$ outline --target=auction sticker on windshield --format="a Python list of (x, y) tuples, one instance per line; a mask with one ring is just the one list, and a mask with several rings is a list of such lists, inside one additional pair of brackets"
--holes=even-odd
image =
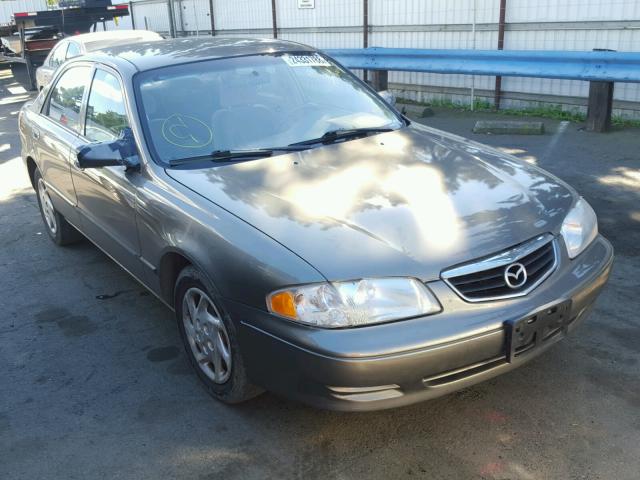
[(294, 67), (306, 67), (310, 66), (312, 67), (317, 66), (328, 67), (332, 65), (327, 61), (319, 54), (307, 54), (305, 55), (283, 55), (282, 58), (289, 66)]

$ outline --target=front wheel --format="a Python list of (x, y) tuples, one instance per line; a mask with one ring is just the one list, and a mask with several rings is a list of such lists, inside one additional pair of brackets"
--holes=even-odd
[(207, 280), (194, 267), (186, 267), (180, 274), (176, 282), (175, 311), (180, 332), (188, 358), (206, 389), (214, 398), (229, 404), (239, 403), (260, 394), (261, 390), (249, 382), (240, 352), (235, 325), (214, 301)]

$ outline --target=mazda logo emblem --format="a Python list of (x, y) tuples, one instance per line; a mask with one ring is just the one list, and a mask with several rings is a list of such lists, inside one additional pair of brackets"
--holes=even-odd
[(512, 289), (516, 289), (522, 287), (526, 283), (527, 279), (527, 273), (526, 269), (524, 265), (516, 262), (511, 264), (505, 268), (504, 275), (504, 279), (508, 287)]

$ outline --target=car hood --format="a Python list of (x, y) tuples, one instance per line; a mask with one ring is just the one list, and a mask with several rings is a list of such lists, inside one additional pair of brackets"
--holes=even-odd
[(413, 276), (426, 281), (438, 278), (441, 271), (447, 267), (500, 251), (545, 232), (557, 233), (574, 200), (575, 193), (564, 183), (540, 169), (485, 146), (428, 127), (411, 126), (397, 131), (274, 157), (208, 168), (167, 170), (168, 175), (195, 192), (254, 226), (310, 263), (329, 280), (350, 279), (371, 276)]

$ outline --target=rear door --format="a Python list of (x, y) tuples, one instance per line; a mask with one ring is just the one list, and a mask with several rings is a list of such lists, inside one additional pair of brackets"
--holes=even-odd
[[(122, 166), (80, 169), (74, 164), (72, 173), (78, 201), (78, 206), (82, 216), (82, 229), (87, 236), (137, 278), (143, 278), (145, 273), (139, 260), (140, 250), (136, 222), (136, 184), (139, 180), (140, 172), (127, 170)], [(123, 88), (119, 77), (115, 71), (105, 67), (98, 66), (95, 71), (86, 103), (86, 118), (81, 133), (84, 143), (99, 142), (110, 142), (117, 139), (124, 128), (130, 126), (129, 117), (124, 100)]]
[(82, 130), (81, 109), (91, 79), (92, 65), (83, 63), (70, 65), (57, 77), (41, 110), (38, 121), (34, 123), (31, 133), (39, 166), (43, 177), (50, 191), (54, 203), (59, 212), (73, 224), (78, 224), (77, 201), (71, 175), (70, 162), (75, 159), (75, 151), (82, 143), (78, 133)]

